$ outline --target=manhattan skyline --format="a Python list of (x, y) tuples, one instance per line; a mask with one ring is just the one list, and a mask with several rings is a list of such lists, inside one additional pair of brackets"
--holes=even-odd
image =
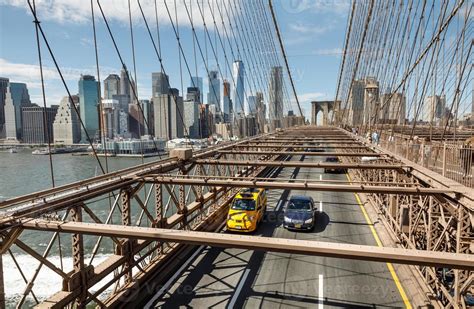
[[(328, 81), (337, 78), (337, 69), (340, 59), (340, 48), (345, 28), (345, 20), (349, 7), (349, 1), (313, 4), (303, 0), (299, 7), (291, 7), (285, 1), (275, 1), (275, 8), (277, 12), (294, 79), (298, 81), (297, 93), (307, 116), (310, 110), (310, 101), (333, 97), (335, 93), (334, 85)], [(88, 8), (86, 4), (68, 2), (51, 8), (38, 3), (38, 16), (45, 28), (58, 27), (63, 30), (55, 32), (49, 38), (69, 86), (73, 89), (80, 75), (92, 75), (97, 78), (93, 51), (92, 30), (89, 24)], [(32, 16), (28, 13), (24, 4), (0, 2), (2, 14), (0, 32), (0, 75), (9, 77), (12, 82), (24, 82), (28, 84), (32, 102), (41, 102), (41, 97), (36, 50), (34, 44), (34, 28), (31, 24)], [(138, 98), (147, 100), (152, 96), (150, 73), (160, 71), (160, 65), (154, 54), (145, 30), (132, 1), (132, 10), (135, 14), (134, 23), (134, 30), (137, 49), (137, 80)], [(161, 37), (165, 46), (162, 50), (166, 71), (170, 77), (170, 85), (185, 93), (190, 79), (186, 71), (182, 70), (184, 82), (181, 88), (179, 64), (176, 41), (164, 11), (159, 16), (161, 24)], [(100, 77), (101, 82), (110, 74), (119, 74), (121, 66), (102, 22), (98, 19), (98, 29)], [(112, 29), (115, 34), (129, 72), (133, 70), (129, 45), (130, 38), (127, 32), (128, 16), (123, 16), (118, 13), (111, 13), (110, 17)], [(45, 56), (43, 61), (47, 86), (47, 105), (58, 104), (65, 94), (64, 88), (61, 84), (51, 60)], [(203, 94), (205, 102), (209, 87), (207, 73), (203, 63), (198, 57), (196, 65), (192, 60), (193, 75), (203, 78)], [(178, 12), (183, 43), (188, 50), (192, 50), (192, 38), (185, 14)], [(75, 11), (74, 23), (58, 14), (57, 10), (61, 9), (68, 14), (77, 8), (81, 8), (81, 12)], [(5, 29), (14, 26), (24, 39), (20, 40)], [(233, 88), (230, 71), (222, 64), (222, 72)], [(324, 70), (326, 77), (310, 73), (314, 70)], [(203, 37), (202, 25), (196, 23), (199, 38)], [(217, 64), (209, 61), (209, 70), (217, 70)], [(15, 42), (16, 48), (12, 48), (4, 42)], [(307, 51), (305, 55), (300, 55), (302, 46)], [(69, 57), (81, 53), (82, 57)], [(310, 57), (310, 54), (319, 55), (321, 57)], [(212, 18), (206, 14), (206, 21)], [(340, 36), (333, 34), (339, 32)]]

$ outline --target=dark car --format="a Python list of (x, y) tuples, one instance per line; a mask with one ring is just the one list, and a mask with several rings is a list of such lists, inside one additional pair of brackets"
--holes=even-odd
[[(347, 173), (347, 169), (346, 168), (332, 167), (327, 167), (323, 169), (325, 173), (332, 173), (330, 172), (339, 173)], [(325, 160), (326, 163), (341, 163), (338, 157), (327, 157)]]
[(296, 195), (291, 197), (285, 209), (283, 226), (287, 229), (312, 230), (315, 225), (315, 212), (316, 210), (313, 199), (310, 197), (302, 195)]

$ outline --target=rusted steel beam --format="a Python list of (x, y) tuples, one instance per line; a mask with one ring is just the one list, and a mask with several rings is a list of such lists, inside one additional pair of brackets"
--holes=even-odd
[(130, 226), (111, 225), (73, 222), (59, 222), (36, 219), (38, 220), (23, 221), (22, 226), (26, 229), (53, 231), (59, 231), (67, 233), (81, 233), (85, 234), (164, 241), (191, 244), (207, 245), (230, 248), (242, 248), (246, 249), (309, 255), (360, 260), (440, 267), (446, 267), (469, 270), (474, 270), (474, 264), (470, 255), (462, 254), (384, 247), (336, 243), (267, 237), (260, 237), (203, 232)]
[(362, 184), (358, 185), (323, 184), (314, 182), (292, 183), (284, 182), (262, 181), (245, 180), (245, 178), (239, 179), (235, 177), (229, 180), (206, 177), (199, 178), (195, 177), (172, 177), (160, 175), (151, 175), (135, 178), (135, 180), (156, 183), (182, 185), (194, 185), (213, 186), (234, 187), (280, 189), (318, 191), (339, 192), (372, 193), (393, 194), (416, 195), (442, 194), (449, 193), (453, 193), (453, 191), (448, 189), (438, 189), (419, 187), (406, 187), (384, 186), (367, 186)]
[(364, 152), (359, 152), (361, 153), (353, 152), (316, 152), (294, 151), (272, 151), (274, 152), (268, 151), (240, 151), (224, 150), (220, 150), (217, 152), (224, 154), (248, 155), (295, 155), (318, 156), (358, 156), (363, 157), (361, 156), (374, 157), (379, 157), (384, 156), (380, 153)]
[[(253, 141), (249, 144), (278, 144), (282, 145), (283, 144), (299, 145), (332, 144), (342, 144), (357, 145), (361, 145), (363, 144), (359, 142), (351, 139), (352, 140), (343, 140), (339, 141), (329, 140), (314, 140), (303, 142), (305, 141), (299, 141), (290, 139), (288, 140), (283, 141), (279, 141), (271, 139), (264, 139), (266, 140), (261, 140)], [(242, 143), (243, 144), (240, 144), (244, 146), (248, 144)]]
[(326, 146), (306, 145), (289, 143), (285, 143), (285, 145), (278, 144), (272, 145), (262, 145), (258, 143), (253, 143), (251, 144), (245, 144), (232, 146), (233, 149), (247, 148), (251, 147), (258, 148), (281, 148), (283, 149), (293, 147), (301, 148), (314, 149), (369, 149), (369, 147), (365, 146), (357, 146), (352, 145), (338, 146)]
[(216, 160), (205, 159), (193, 161), (198, 164), (213, 165), (221, 165), (254, 166), (277, 167), (292, 167), (315, 168), (341, 168), (364, 169), (400, 169), (407, 168), (407, 165), (399, 164), (369, 164), (347, 163), (322, 163), (314, 162), (314, 163), (294, 161), (279, 161), (277, 162), (241, 160)]

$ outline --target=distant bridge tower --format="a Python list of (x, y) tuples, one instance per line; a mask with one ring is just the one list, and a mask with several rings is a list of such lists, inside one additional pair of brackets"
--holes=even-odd
[(313, 125), (318, 125), (317, 121), (317, 117), (319, 112), (323, 112), (323, 116), (322, 123), (321, 125), (325, 126), (329, 124), (331, 120), (329, 116), (329, 114), (331, 111), (336, 114), (334, 115), (337, 123), (339, 109), (340, 103), (340, 101), (312, 101), (311, 104), (312, 104), (311, 123)]

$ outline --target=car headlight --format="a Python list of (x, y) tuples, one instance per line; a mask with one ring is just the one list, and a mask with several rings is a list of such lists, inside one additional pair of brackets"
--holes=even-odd
[(311, 218), (309, 219), (304, 221), (305, 224), (309, 224), (313, 222), (313, 219)]
[(248, 217), (249, 221), (253, 221), (255, 217), (256, 216), (250, 216)]
[(291, 223), (291, 219), (287, 217), (284, 217), (284, 221), (287, 223)]

